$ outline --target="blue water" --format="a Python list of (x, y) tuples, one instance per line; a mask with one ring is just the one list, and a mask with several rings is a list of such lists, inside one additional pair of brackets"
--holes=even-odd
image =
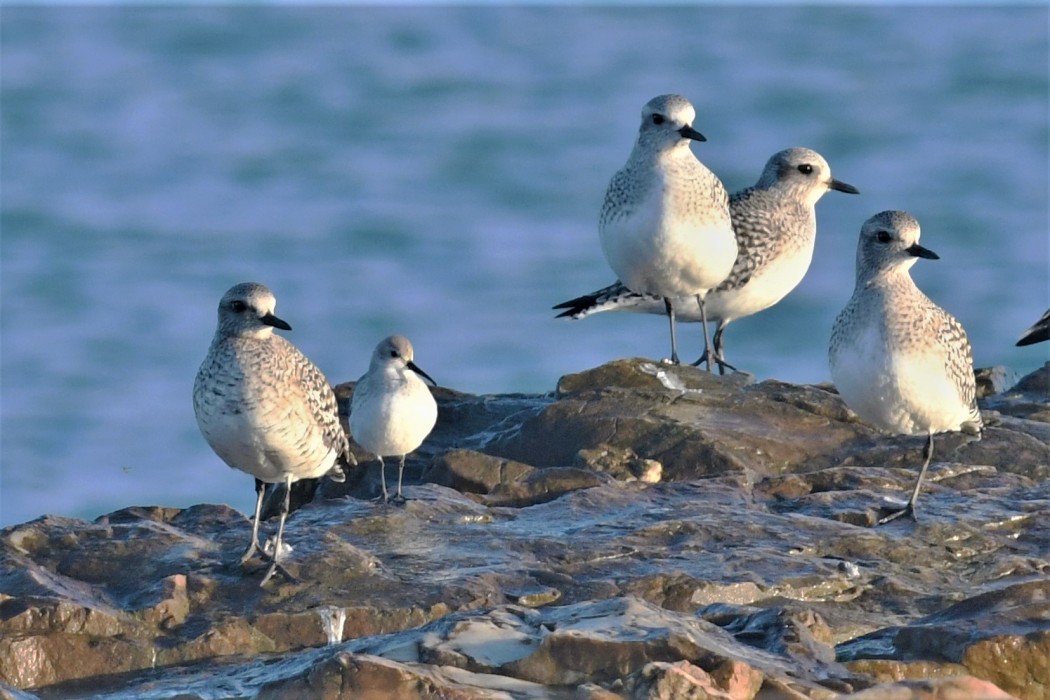
[[(596, 218), (606, 184), (630, 151), (642, 104), (657, 93), (681, 92), (698, 105), (696, 127), (710, 139), (693, 149), (734, 191), (753, 183), (769, 154), (788, 146), (808, 146), (825, 154), (837, 177), (862, 189), (861, 197), (829, 193), (818, 207), (820, 230), (813, 267), (801, 286), (777, 307), (734, 324), (725, 337), (732, 361), (760, 377), (809, 382), (827, 380), (826, 343), (833, 318), (852, 292), (855, 240), (862, 220), (885, 208), (908, 209), (923, 223), (923, 244), (942, 256), (912, 268), (918, 284), (968, 328), (978, 365), (1002, 364), (1022, 373), (1047, 360), (1047, 345), (1014, 349), (1015, 337), (1050, 304), (1048, 193), (1048, 8), (1036, 7), (557, 8), (3, 7), (0, 151), (2, 182), (2, 469), (0, 525), (50, 513), (88, 517), (129, 505), (225, 502), (245, 511), (252, 507), (251, 479), (222, 465), (198, 434), (189, 400), (193, 377), (211, 339), (218, 297), (234, 283), (252, 279), (271, 286), (296, 343), (337, 383), (359, 377), (377, 340), (396, 331), (414, 340), (417, 363), (445, 386), (476, 393), (547, 392), (561, 375), (624, 356), (667, 356), (666, 322), (659, 317), (606, 314), (579, 322), (554, 320), (550, 305), (613, 281), (598, 244)], [(687, 325), (679, 336), (688, 356), (699, 354), (699, 328)]]

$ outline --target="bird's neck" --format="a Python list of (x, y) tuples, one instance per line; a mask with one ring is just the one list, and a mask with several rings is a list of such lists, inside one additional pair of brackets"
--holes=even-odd
[(863, 270), (858, 276), (858, 288), (879, 289), (887, 291), (896, 290), (907, 290), (916, 288), (914, 282), (907, 267), (897, 266), (891, 266), (869, 270)]
[(657, 169), (675, 166), (686, 161), (695, 159), (690, 149), (688, 140), (682, 139), (670, 144), (665, 144), (658, 146), (639, 142), (635, 146), (628, 161), (628, 169)]

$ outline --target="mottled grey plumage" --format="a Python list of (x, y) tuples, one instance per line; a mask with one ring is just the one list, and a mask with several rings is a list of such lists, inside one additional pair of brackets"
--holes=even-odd
[(829, 358), (832, 378), (843, 399), (863, 420), (887, 432), (911, 435), (927, 434), (924, 463), (907, 506), (879, 521), (885, 523), (904, 514), (914, 514), (921, 483), (932, 456), (934, 433), (960, 430), (978, 435), (983, 424), (977, 405), (971, 346), (960, 322), (929, 299), (914, 283), (908, 271), (919, 257), (937, 259), (937, 255), (918, 244), (921, 230), (916, 219), (906, 212), (884, 211), (868, 219), (861, 229), (856, 262), (856, 287), (849, 302), (836, 319), (830, 341)]
[(779, 283), (762, 298), (775, 297), (764, 309), (776, 303), (800, 282), (811, 262), (816, 233), (815, 205), (826, 192), (833, 190), (855, 194), (860, 193), (855, 187), (832, 178), (830, 166), (820, 154), (810, 149), (795, 147), (778, 152), (768, 160), (759, 179), (755, 185), (730, 196), (730, 211), (740, 252), (729, 277), (713, 291), (719, 293), (719, 308), (724, 310), (720, 317), (727, 321), (756, 312), (755, 303), (743, 304), (739, 291), (760, 275), (788, 277), (794, 284)]
[[(821, 155), (807, 148), (790, 148), (772, 155), (755, 185), (734, 194), (728, 200), (738, 253), (729, 276), (706, 295), (705, 304), (707, 319), (719, 322), (714, 337), (714, 357), (721, 371), (732, 366), (725, 360), (722, 334), (731, 321), (754, 314), (775, 304), (798, 285), (808, 270), (812, 257), (816, 234), (815, 204), (830, 189), (857, 194), (856, 188), (832, 178), (830, 168)], [(634, 292), (619, 281), (612, 285), (554, 306), (565, 311), (559, 315), (579, 319), (604, 311), (625, 311), (665, 314), (665, 306), (661, 296)], [(679, 321), (701, 321), (700, 310), (680, 299), (675, 301)]]
[[(696, 111), (686, 98), (678, 95), (660, 95), (644, 105), (638, 137), (626, 165), (611, 178), (599, 217), (599, 231), (602, 249), (612, 269), (629, 289), (661, 297), (670, 322), (673, 362), (678, 363), (675, 332), (675, 300), (685, 297), (695, 298), (698, 311), (703, 318), (705, 295), (729, 274), (737, 254), (725, 189), (716, 176), (695, 158), (689, 146), (690, 140), (705, 140), (692, 126)], [(705, 324), (705, 351), (708, 344)]]
[[(291, 343), (273, 332), (273, 328), (291, 329), (287, 323), (273, 315), (276, 301), (271, 291), (259, 283), (242, 283), (231, 288), (221, 299), (218, 309), (218, 326), (207, 355), (196, 376), (193, 394), (194, 410), (200, 430), (211, 447), (226, 464), (256, 477), (257, 500), (252, 540), (241, 561), (247, 561), (258, 548), (258, 530), (264, 483), (285, 483), (287, 488), (296, 480), (326, 476), (336, 481), (344, 481), (343, 465), (355, 464), (346, 435), (340, 424), (335, 396), (323, 373)], [(271, 566), (262, 583), (266, 582), (277, 568), (289, 497), (287, 490)]]

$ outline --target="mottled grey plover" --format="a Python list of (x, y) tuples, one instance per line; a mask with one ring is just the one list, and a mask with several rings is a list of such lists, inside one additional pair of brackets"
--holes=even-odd
[[(737, 369), (726, 361), (722, 336), (729, 323), (775, 305), (800, 283), (811, 263), (816, 235), (815, 203), (830, 189), (855, 194), (859, 192), (855, 187), (832, 178), (829, 165), (819, 153), (805, 148), (790, 148), (774, 154), (768, 161), (756, 184), (730, 196), (729, 207), (738, 248), (737, 258), (729, 276), (707, 294), (704, 305), (708, 321), (718, 321), (713, 340), (714, 359), (720, 370)], [(604, 311), (628, 311), (664, 315), (666, 311), (663, 299), (657, 295), (637, 293), (618, 281), (610, 286), (559, 304), (552, 308), (566, 310), (557, 316), (579, 319)], [(679, 321), (701, 321), (701, 314), (685, 298), (674, 301)], [(699, 364), (707, 358), (701, 357), (694, 364)]]
[[(644, 105), (638, 137), (625, 166), (611, 178), (600, 214), (599, 231), (604, 256), (621, 281), (632, 291), (661, 296), (670, 325), (673, 363), (678, 364), (675, 324), (675, 302), (683, 297), (695, 297), (701, 319), (705, 318), (705, 295), (728, 276), (738, 253), (730, 217), (727, 194), (720, 180), (695, 157), (690, 148), (690, 140), (706, 140), (693, 126), (695, 111), (690, 101), (679, 95), (660, 95)], [(705, 357), (711, 357), (707, 328), (704, 323)]]
[(421, 377), (435, 384), (434, 380), (415, 364), (413, 346), (406, 337), (395, 335), (386, 338), (379, 343), (372, 354), (368, 371), (357, 382), (352, 396), (349, 422), (352, 439), (363, 448), (377, 456), (381, 467), (382, 501), (387, 502), (389, 498), (385, 480), (384, 456), (397, 456), (399, 460), (398, 484), (394, 502), (403, 502), (402, 481), (406, 455), (419, 447), (434, 427), (437, 417), (437, 404), (430, 390)]
[(939, 259), (935, 253), (919, 245), (920, 225), (914, 217), (903, 211), (884, 211), (868, 219), (861, 228), (856, 259), (856, 285), (851, 299), (835, 321), (828, 350), (832, 380), (845, 402), (861, 419), (886, 432), (910, 435), (927, 435), (922, 467), (907, 505), (878, 521), (880, 525), (906, 514), (913, 518), (922, 482), (932, 457), (935, 432), (958, 431), (979, 435), (983, 424), (977, 405), (971, 347), (962, 324), (934, 303), (914, 283), (908, 271), (918, 258)]
[[(274, 328), (292, 330), (289, 324), (274, 315), (275, 297), (267, 287), (254, 283), (241, 283), (229, 289), (219, 302), (217, 329), (208, 352), (196, 376), (193, 393), (194, 410), (200, 430), (211, 447), (226, 464), (254, 476), (257, 496), (251, 543), (240, 561), (247, 562), (257, 550), (272, 562), (260, 585), (264, 585), (279, 568), (288, 576), (279, 562), (292, 482), (302, 479), (326, 476), (335, 481), (344, 481), (343, 467), (356, 464), (339, 421), (335, 395), (323, 373), (291, 343), (273, 332)], [(260, 547), (258, 539), (260, 512), (266, 483), (285, 483), (286, 491), (272, 555)]]
[(1024, 331), (1015, 346), (1025, 346), (1049, 340), (1050, 338), (1050, 309), (1048, 309), (1038, 321)]

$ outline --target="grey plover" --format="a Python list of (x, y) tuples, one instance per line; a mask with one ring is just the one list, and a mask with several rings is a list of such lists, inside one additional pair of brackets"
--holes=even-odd
[[(279, 568), (287, 575), (279, 563), (292, 483), (301, 479), (326, 476), (335, 481), (344, 481), (343, 466), (356, 465), (339, 420), (335, 395), (323, 373), (291, 343), (273, 332), (274, 328), (291, 331), (290, 325), (274, 315), (275, 297), (267, 287), (254, 283), (241, 283), (229, 289), (219, 302), (217, 330), (194, 383), (193, 400), (197, 423), (208, 444), (226, 464), (254, 476), (257, 496), (251, 543), (240, 561), (247, 562), (257, 550), (272, 562), (260, 585), (265, 584)], [(258, 542), (260, 512), (266, 483), (285, 483), (286, 491), (272, 555), (265, 552)]]
[(917, 219), (904, 211), (884, 211), (868, 219), (861, 228), (856, 259), (856, 285), (851, 299), (835, 321), (828, 351), (832, 380), (846, 404), (866, 422), (886, 432), (910, 435), (927, 435), (922, 466), (907, 506), (879, 520), (881, 525), (908, 513), (913, 519), (922, 482), (932, 457), (935, 432), (958, 431), (979, 435), (983, 424), (977, 405), (971, 347), (961, 323), (929, 299), (912, 281), (909, 270), (918, 258), (939, 259), (935, 253), (919, 245), (920, 229)]
[[(752, 315), (776, 304), (800, 283), (811, 263), (816, 235), (815, 203), (829, 190), (858, 194), (857, 188), (833, 178), (828, 164), (820, 154), (807, 148), (789, 148), (773, 155), (767, 162), (756, 184), (730, 196), (729, 207), (739, 253), (729, 276), (707, 294), (704, 304), (708, 321), (718, 321), (713, 340), (714, 358), (722, 374), (726, 368), (737, 369), (725, 360), (723, 333), (732, 321)], [(558, 317), (583, 318), (603, 311), (629, 311), (664, 315), (666, 311), (662, 297), (632, 291), (619, 281), (610, 286), (556, 305), (553, 309), (566, 309)], [(701, 321), (699, 310), (679, 298), (675, 303), (680, 321)], [(700, 364), (706, 357), (702, 357), (692, 364)]]
[(352, 396), (349, 420), (351, 436), (356, 443), (379, 458), (381, 469), (382, 501), (387, 502), (389, 498), (386, 485), (384, 456), (397, 456), (399, 460), (398, 484), (394, 501), (403, 503), (402, 482), (406, 455), (419, 447), (435, 426), (437, 415), (437, 405), (432, 393), (421, 377), (435, 384), (434, 380), (415, 364), (413, 346), (406, 337), (395, 335), (386, 338), (379, 343), (372, 354), (368, 371), (357, 382)]
[[(690, 148), (690, 140), (706, 140), (693, 126), (695, 111), (690, 101), (679, 95), (660, 95), (644, 105), (638, 137), (625, 166), (613, 176), (607, 190), (599, 220), (600, 240), (605, 257), (621, 281), (632, 291), (661, 296), (670, 325), (673, 364), (679, 363), (675, 329), (676, 300), (694, 296), (701, 319), (705, 318), (705, 295), (728, 276), (738, 253), (725, 190), (720, 180), (695, 157)], [(710, 344), (704, 323), (705, 356), (710, 357)]]
[(1037, 322), (1024, 331), (1019, 339), (1016, 343), (1016, 346), (1025, 346), (1049, 340), (1050, 338), (1050, 309), (1048, 309)]

